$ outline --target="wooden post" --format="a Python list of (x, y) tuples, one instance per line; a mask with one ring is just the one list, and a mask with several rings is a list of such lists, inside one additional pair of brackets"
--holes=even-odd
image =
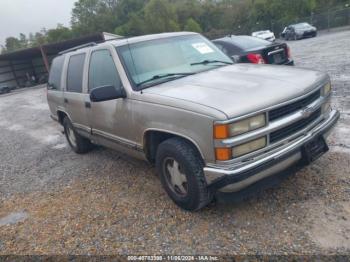
[(48, 74), (50, 70), (50, 67), (47, 56), (44, 49), (42, 45), (40, 45), (40, 49), (41, 53), (44, 63), (45, 67), (47, 71)]

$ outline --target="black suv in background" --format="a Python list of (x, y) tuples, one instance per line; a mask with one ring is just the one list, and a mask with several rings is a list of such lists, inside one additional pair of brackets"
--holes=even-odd
[(241, 63), (267, 64), (288, 65), (294, 65), (294, 62), (291, 57), (290, 50), (287, 44), (283, 43), (272, 43), (268, 41), (254, 37), (242, 35), (240, 36), (235, 36), (233, 35), (218, 39), (212, 41), (217, 47), (230, 57), (234, 62)]
[(281, 34), (281, 38), (283, 38), (286, 40), (299, 40), (304, 38), (315, 37), (317, 36), (317, 28), (309, 24), (304, 22), (305, 23), (300, 23), (292, 25), (290, 25), (284, 29), (282, 33)]

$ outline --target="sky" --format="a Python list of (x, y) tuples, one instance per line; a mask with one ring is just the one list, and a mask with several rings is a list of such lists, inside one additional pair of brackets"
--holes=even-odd
[(47, 29), (55, 28), (58, 23), (68, 26), (70, 25), (71, 13), (74, 3), (78, 0), (0, 0), (0, 44), (4, 44), (7, 37), (12, 36), (18, 37), (21, 32), (27, 35), (31, 32), (35, 33), (39, 31), (44, 27)]

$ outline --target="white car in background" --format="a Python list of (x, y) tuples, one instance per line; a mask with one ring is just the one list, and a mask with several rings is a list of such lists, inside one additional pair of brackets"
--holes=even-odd
[(263, 30), (265, 31), (260, 31), (254, 32), (253, 31), (252, 36), (255, 37), (269, 41), (273, 42), (274, 40), (275, 42), (276, 38), (274, 34), (274, 33), (269, 30)]

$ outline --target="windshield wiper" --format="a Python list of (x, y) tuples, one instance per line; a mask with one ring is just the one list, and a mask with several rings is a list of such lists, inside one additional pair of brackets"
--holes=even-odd
[(193, 75), (196, 73), (167, 73), (169, 74), (165, 74), (155, 75), (152, 77), (137, 84), (138, 87), (146, 83), (150, 82), (164, 78), (173, 77), (171, 76), (175, 77), (179, 77), (191, 75)]
[(204, 61), (193, 63), (191, 63), (191, 66), (196, 65), (205, 65), (215, 63), (220, 63), (232, 65), (234, 63), (225, 61), (217, 60), (202, 60)]

